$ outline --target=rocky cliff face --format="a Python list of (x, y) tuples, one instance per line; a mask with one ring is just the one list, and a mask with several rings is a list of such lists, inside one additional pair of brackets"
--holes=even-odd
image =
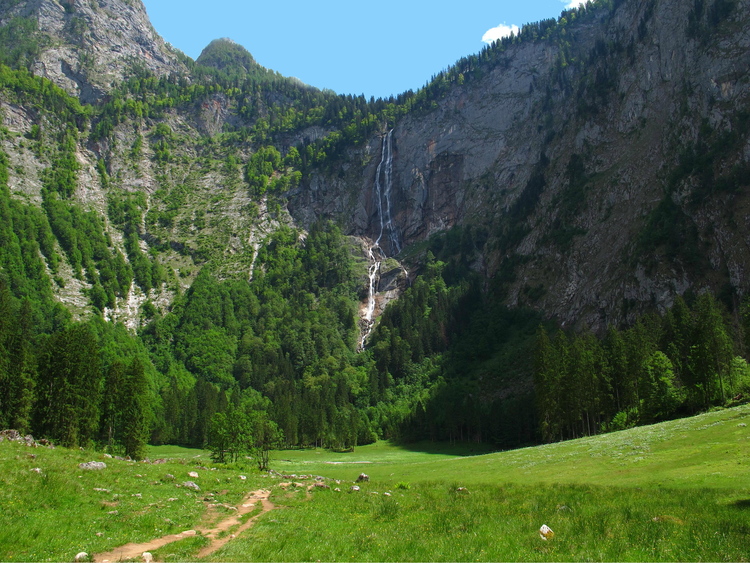
[[(558, 23), (553, 34), (511, 43), (487, 59), (455, 69), (460, 75), (437, 98), (397, 119), (390, 136), (390, 219), (396, 235), (387, 231), (379, 247), (389, 256), (420, 262), (414, 244), (454, 227), (473, 229), (479, 241), (473, 263), (510, 305), (529, 305), (563, 321), (599, 328), (630, 320), (651, 306), (668, 307), (676, 295), (708, 289), (735, 300), (750, 292), (750, 196), (750, 5), (745, 0), (612, 0), (609, 7), (601, 6)], [(249, 142), (231, 146), (206, 140), (227, 129), (251, 126), (238, 110), (239, 101), (226, 92), (214, 92), (153, 119), (124, 120), (107, 139), (80, 139), (78, 201), (105, 216), (108, 197), (143, 193), (141, 243), (176, 273), (173, 285), (150, 298), (164, 301), (191, 281), (201, 263), (214, 259), (219, 275), (252, 275), (254, 258), (265, 234), (291, 220), (282, 204), (250, 195), (241, 170), (255, 149)], [(140, 0), (16, 0), (0, 4), (0, 25), (9, 25), (16, 18), (34, 18), (45, 39), (33, 69), (86, 102), (94, 102), (139, 65), (158, 75), (176, 74), (190, 79), (187, 69), (151, 28)], [(376, 176), (383, 163), (383, 145), (391, 127), (384, 129), (323, 172), (314, 172), (286, 196), (293, 221), (303, 228), (319, 217), (335, 217), (351, 234), (373, 243), (382, 231), (382, 204), (378, 204)], [(41, 171), (51, 163), (24, 150), (24, 138), (11, 136), (2, 141), (12, 163), (10, 184), (15, 194), (38, 203)], [(6, 128), (27, 138), (41, 121), (32, 109), (1, 99)], [(332, 132), (325, 124), (285, 132), (284, 147), (311, 142)], [(130, 319), (134, 301), (131, 295), (111, 316)], [(156, 158), (156, 147), (165, 140), (163, 125), (168, 125), (169, 159)], [(254, 103), (259, 117), (275, 99), (272, 93)], [(85, 301), (83, 287), (75, 296), (61, 295), (63, 302)], [(96, 165), (103, 162), (110, 177), (104, 187)], [(407, 281), (401, 278), (388, 290), (396, 293)], [(115, 246), (123, 236), (108, 225)]]
[[(449, 89), (431, 112), (407, 116), (397, 123), (393, 135), (394, 221), (407, 245), (459, 224), (488, 228), (489, 241), (478, 264), (491, 276), (506, 276), (508, 304), (534, 306), (568, 323), (577, 322), (599, 328), (626, 320), (653, 303), (666, 308), (679, 293), (709, 289), (739, 297), (750, 291), (750, 232), (747, 228), (750, 180), (750, 145), (747, 116), (750, 111), (750, 3), (729, 1), (630, 0), (567, 24), (562, 39), (529, 41), (509, 46), (492, 69)], [(374, 233), (378, 221), (372, 190), (382, 137), (378, 136), (353, 156), (337, 177), (315, 177), (290, 208), (303, 221), (313, 215), (335, 215), (348, 223), (350, 231)]]
[(25, 2), (4, 2), (0, 8), (0, 26), (9, 24), (16, 17), (34, 18), (45, 44), (33, 68), (35, 74), (46, 77), (85, 103), (93, 102), (101, 98), (116, 82), (120, 81), (137, 67), (146, 69), (158, 75), (187, 72), (185, 68), (178, 60), (177, 53), (163, 41), (150, 24), (145, 8), (140, 0), (32, 0)]

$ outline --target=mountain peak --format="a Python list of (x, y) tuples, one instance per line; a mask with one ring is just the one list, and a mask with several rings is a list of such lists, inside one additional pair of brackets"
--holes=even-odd
[[(167, 45), (153, 28), (141, 0), (10, 0), (0, 4), (0, 27), (25, 21), (28, 29), (34, 29), (33, 40), (27, 42), (21, 61), (38, 75), (46, 77), (85, 102), (96, 100), (106, 93), (115, 83), (122, 80), (137, 66), (157, 74), (166, 74), (182, 70), (183, 66), (179, 61), (177, 52)], [(0, 45), (4, 51), (13, 46)]]
[(209, 45), (204, 48), (201, 54), (196, 61), (198, 65), (214, 68), (232, 74), (237, 74), (246, 75), (262, 67), (255, 60), (251, 53), (241, 45), (228, 38), (214, 39)]

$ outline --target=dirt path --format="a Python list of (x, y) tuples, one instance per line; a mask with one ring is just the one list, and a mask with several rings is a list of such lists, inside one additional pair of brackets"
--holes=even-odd
[[(113, 562), (134, 559), (140, 560), (143, 553), (158, 549), (168, 544), (200, 533), (210, 540), (210, 544), (202, 549), (196, 557), (205, 557), (212, 554), (242, 532), (252, 527), (258, 517), (276, 507), (269, 500), (270, 490), (257, 490), (248, 494), (241, 505), (237, 506), (237, 512), (228, 518), (224, 519), (212, 528), (198, 528), (177, 534), (172, 534), (143, 543), (138, 544), (134, 543), (127, 544), (107, 553), (96, 554), (93, 560), (97, 563)], [(242, 524), (241, 517), (253, 511), (259, 501), (262, 505), (262, 511)], [(219, 538), (220, 534), (229, 530), (235, 526), (240, 526), (231, 534)]]

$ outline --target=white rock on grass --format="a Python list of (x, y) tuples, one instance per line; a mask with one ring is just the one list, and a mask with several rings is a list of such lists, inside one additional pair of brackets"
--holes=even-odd
[(107, 465), (103, 462), (91, 461), (92, 462), (82, 463), (78, 465), (79, 468), (87, 470), (101, 470), (106, 469)]
[(199, 478), (199, 474), (196, 472), (190, 472), (189, 471), (188, 476), (194, 479)]
[(554, 537), (554, 532), (545, 524), (544, 523), (539, 530), (539, 532), (541, 539), (545, 540), (545, 541)]
[(153, 559), (153, 555), (149, 552), (143, 552), (142, 556), (144, 563), (152, 563)]
[(76, 555), (74, 560), (77, 562), (84, 561), (88, 560), (88, 554), (85, 552), (80, 552)]

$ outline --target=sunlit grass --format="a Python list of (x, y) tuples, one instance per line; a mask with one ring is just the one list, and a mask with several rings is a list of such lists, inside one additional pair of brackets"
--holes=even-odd
[[(393, 490), (390, 497), (383, 495), (383, 483), (364, 485), (359, 493), (321, 491), (303, 507), (273, 512), (260, 521), (251, 532), (212, 555), (212, 560), (227, 561), (528, 561), (611, 560), (646, 561), (746, 560), (750, 550), (747, 508), (726, 495), (710, 490), (658, 490), (576, 485), (481, 485), (460, 493), (454, 483), (424, 482), (407, 490)], [(550, 541), (541, 540), (538, 531), (542, 523), (549, 525), (556, 534)]]
[[(261, 476), (247, 472), (248, 481), (240, 481), (237, 469), (204, 470), (199, 465), (180, 460), (154, 465), (105, 458), (99, 453), (62, 449), (33, 448), (5, 442), (0, 445), (0, 507), (0, 561), (69, 561), (81, 550), (90, 554), (106, 551), (130, 542), (141, 542), (172, 533), (177, 533), (197, 526), (205, 512), (204, 496), (213, 492), (217, 501), (232, 505), (240, 502), (249, 487), (259, 486)], [(107, 469), (97, 471), (79, 469), (77, 464), (93, 460), (105, 461)], [(180, 486), (187, 480), (197, 481), (202, 491), (196, 491)], [(196, 479), (188, 476), (189, 471), (197, 471), (200, 477)], [(38, 467), (42, 473), (33, 472)]]
[[(8, 442), (0, 444), (0, 561), (67, 561), (80, 551), (99, 554), (130, 542), (140, 542), (198, 527), (205, 522), (207, 503), (237, 506), (251, 489), (272, 488), (271, 500), (281, 509), (260, 515), (256, 524), (207, 558), (213, 561), (423, 561), (579, 561), (641, 560), (664, 561), (747, 561), (750, 548), (750, 405), (666, 423), (582, 440), (491, 454), (474, 446), (422, 444), (403, 446), (381, 442), (345, 454), (312, 449), (275, 452), (271, 467), (282, 475), (260, 475), (249, 460), (241, 465), (212, 468), (208, 452), (168, 446), (148, 449), (150, 459), (169, 458), (166, 463), (151, 464), (105, 459), (102, 453), (28, 447)], [(154, 553), (159, 561), (192, 561), (209, 540), (199, 535), (165, 546)], [(332, 489), (306, 491), (312, 479), (301, 479), (302, 475), (323, 475)], [(78, 462), (102, 460), (109, 466), (103, 471), (79, 470)], [(371, 477), (358, 492), (349, 492), (354, 480), (362, 471)], [(556, 533), (550, 541), (541, 540), (538, 530), (545, 523)], [(192, 479), (202, 487), (200, 493), (177, 485)], [(231, 516), (229, 509), (214, 507), (216, 518)], [(302, 488), (281, 488), (283, 481), (305, 483)], [(198, 471), (199, 478), (188, 477), (190, 471)]]
[(357, 448), (353, 453), (329, 454), (320, 450), (283, 451), (274, 453), (274, 468), (287, 473), (313, 473), (340, 479), (354, 479), (361, 471), (378, 480), (395, 479), (409, 482), (455, 480), (465, 484), (495, 482), (596, 484), (625, 486), (656, 485), (672, 487), (750, 487), (750, 404), (740, 407), (708, 413), (694, 417), (578, 440), (485, 455), (472, 455), (471, 447), (465, 447), (464, 456), (449, 455), (440, 450), (432, 451), (430, 443), (406, 447), (382, 442)]

